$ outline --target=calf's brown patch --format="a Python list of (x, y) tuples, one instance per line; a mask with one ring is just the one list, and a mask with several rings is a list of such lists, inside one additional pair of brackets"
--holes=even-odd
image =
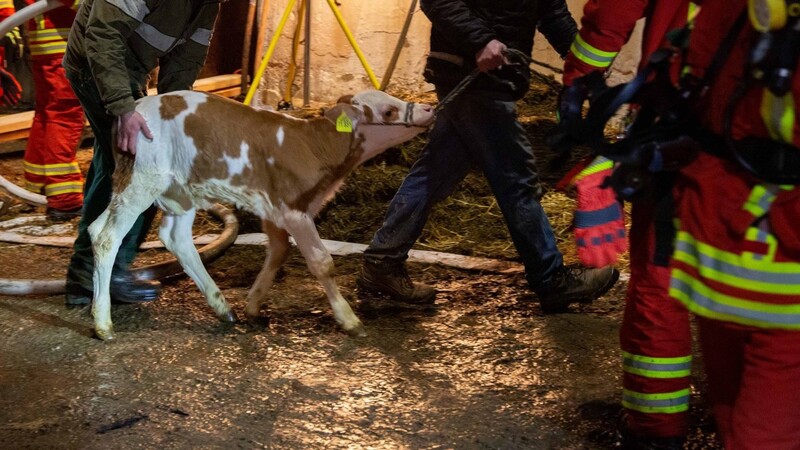
[(161, 118), (165, 120), (171, 120), (173, 119), (182, 112), (188, 109), (188, 105), (185, 99), (179, 95), (162, 95), (159, 111)]
[[(344, 175), (356, 165), (360, 155), (360, 148), (354, 144), (353, 133), (337, 133), (333, 124), (326, 119), (297, 120), (270, 111), (256, 111), (237, 102), (210, 95), (206, 102), (200, 103), (195, 111), (187, 116), (184, 124), (186, 135), (191, 138), (199, 151), (193, 163), (189, 183), (199, 183), (209, 179), (229, 179), (229, 184), (266, 193), (273, 202), (282, 201), (293, 208), (302, 210), (337, 177)], [(248, 147), (248, 164), (243, 167), (243, 172), (234, 176), (229, 173), (225, 158), (241, 158), (243, 143)], [(277, 136), (279, 128), (283, 128), (284, 139), (279, 142)]]

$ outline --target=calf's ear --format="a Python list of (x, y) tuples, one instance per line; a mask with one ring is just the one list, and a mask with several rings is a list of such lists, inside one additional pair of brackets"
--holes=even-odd
[(340, 103), (335, 106), (324, 111), (325, 118), (335, 124), (343, 114), (347, 116), (353, 124), (361, 121), (363, 117), (363, 111), (356, 107), (345, 103)]
[(338, 104), (352, 104), (352, 101), (353, 95), (346, 95), (341, 97), (335, 102)]

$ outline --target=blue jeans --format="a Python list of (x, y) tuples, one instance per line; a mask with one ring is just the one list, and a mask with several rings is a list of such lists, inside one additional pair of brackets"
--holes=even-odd
[(564, 263), (547, 217), (538, 200), (537, 175), (531, 146), (524, 129), (518, 121), (515, 102), (504, 94), (486, 91), (465, 91), (460, 94), (438, 114), (434, 127), (429, 134), (429, 141), (391, 202), (384, 222), (365, 252), (365, 258), (370, 261), (401, 264), (407, 259), (409, 251), (420, 235), (434, 205), (449, 196), (474, 165), (482, 170), (502, 212), (513, 242), (524, 263), (528, 283), (535, 290), (547, 282)]

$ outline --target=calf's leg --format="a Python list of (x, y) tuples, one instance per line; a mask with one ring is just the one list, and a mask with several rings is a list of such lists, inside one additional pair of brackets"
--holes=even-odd
[(289, 245), (288, 233), (283, 229), (276, 226), (273, 222), (265, 220), (262, 224), (262, 228), (268, 238), (268, 250), (264, 265), (256, 279), (248, 294), (248, 301), (245, 311), (246, 318), (249, 323), (256, 326), (266, 326), (266, 320), (260, 313), (261, 307), (266, 301), (266, 294), (271, 287), (278, 271), (288, 257)]
[(113, 194), (109, 205), (105, 211), (89, 226), (88, 231), (92, 241), (92, 246), (95, 260), (93, 276), (93, 297), (92, 311), (94, 319), (96, 335), (103, 340), (112, 340), (114, 335), (110, 312), (110, 282), (113, 265), (123, 238), (133, 225), (141, 213), (153, 204), (157, 194), (154, 193), (155, 187), (151, 189), (138, 188), (134, 185), (130, 185), (118, 194)]
[(333, 277), (335, 269), (332, 257), (321, 241), (312, 218), (306, 214), (300, 213), (292, 213), (285, 216), (286, 229), (294, 237), (298, 247), (306, 260), (307, 265), (312, 274), (317, 277), (323, 286), (332, 308), (335, 320), (350, 334), (357, 336), (365, 336), (366, 332), (362, 324), (351, 308), (347, 301), (343, 298)]
[(218, 287), (208, 273), (204, 266), (197, 250), (192, 240), (192, 227), (196, 212), (193, 208), (182, 214), (165, 213), (159, 231), (159, 237), (169, 251), (174, 255), (185, 271), (196, 284), (220, 320), (224, 322), (236, 322), (237, 318)]

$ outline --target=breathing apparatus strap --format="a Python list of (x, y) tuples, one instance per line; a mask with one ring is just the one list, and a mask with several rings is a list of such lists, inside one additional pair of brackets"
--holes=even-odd
[[(789, 3), (796, 6), (789, 15), (789, 21), (783, 21), (783, 28), (776, 30), (769, 28), (764, 29), (748, 55), (748, 65), (725, 110), (723, 118), (723, 147), (740, 166), (759, 179), (770, 183), (783, 184), (800, 184), (800, 149), (793, 145), (794, 124), (796, 119), (796, 106), (793, 101), (792, 83), (800, 61), (800, 4), (795, 1)], [(761, 116), (770, 134), (770, 138), (759, 138), (749, 137), (738, 140), (733, 139), (733, 121), (737, 106), (746, 93), (756, 86), (762, 86)], [(756, 0), (750, 0), (751, 5)]]

